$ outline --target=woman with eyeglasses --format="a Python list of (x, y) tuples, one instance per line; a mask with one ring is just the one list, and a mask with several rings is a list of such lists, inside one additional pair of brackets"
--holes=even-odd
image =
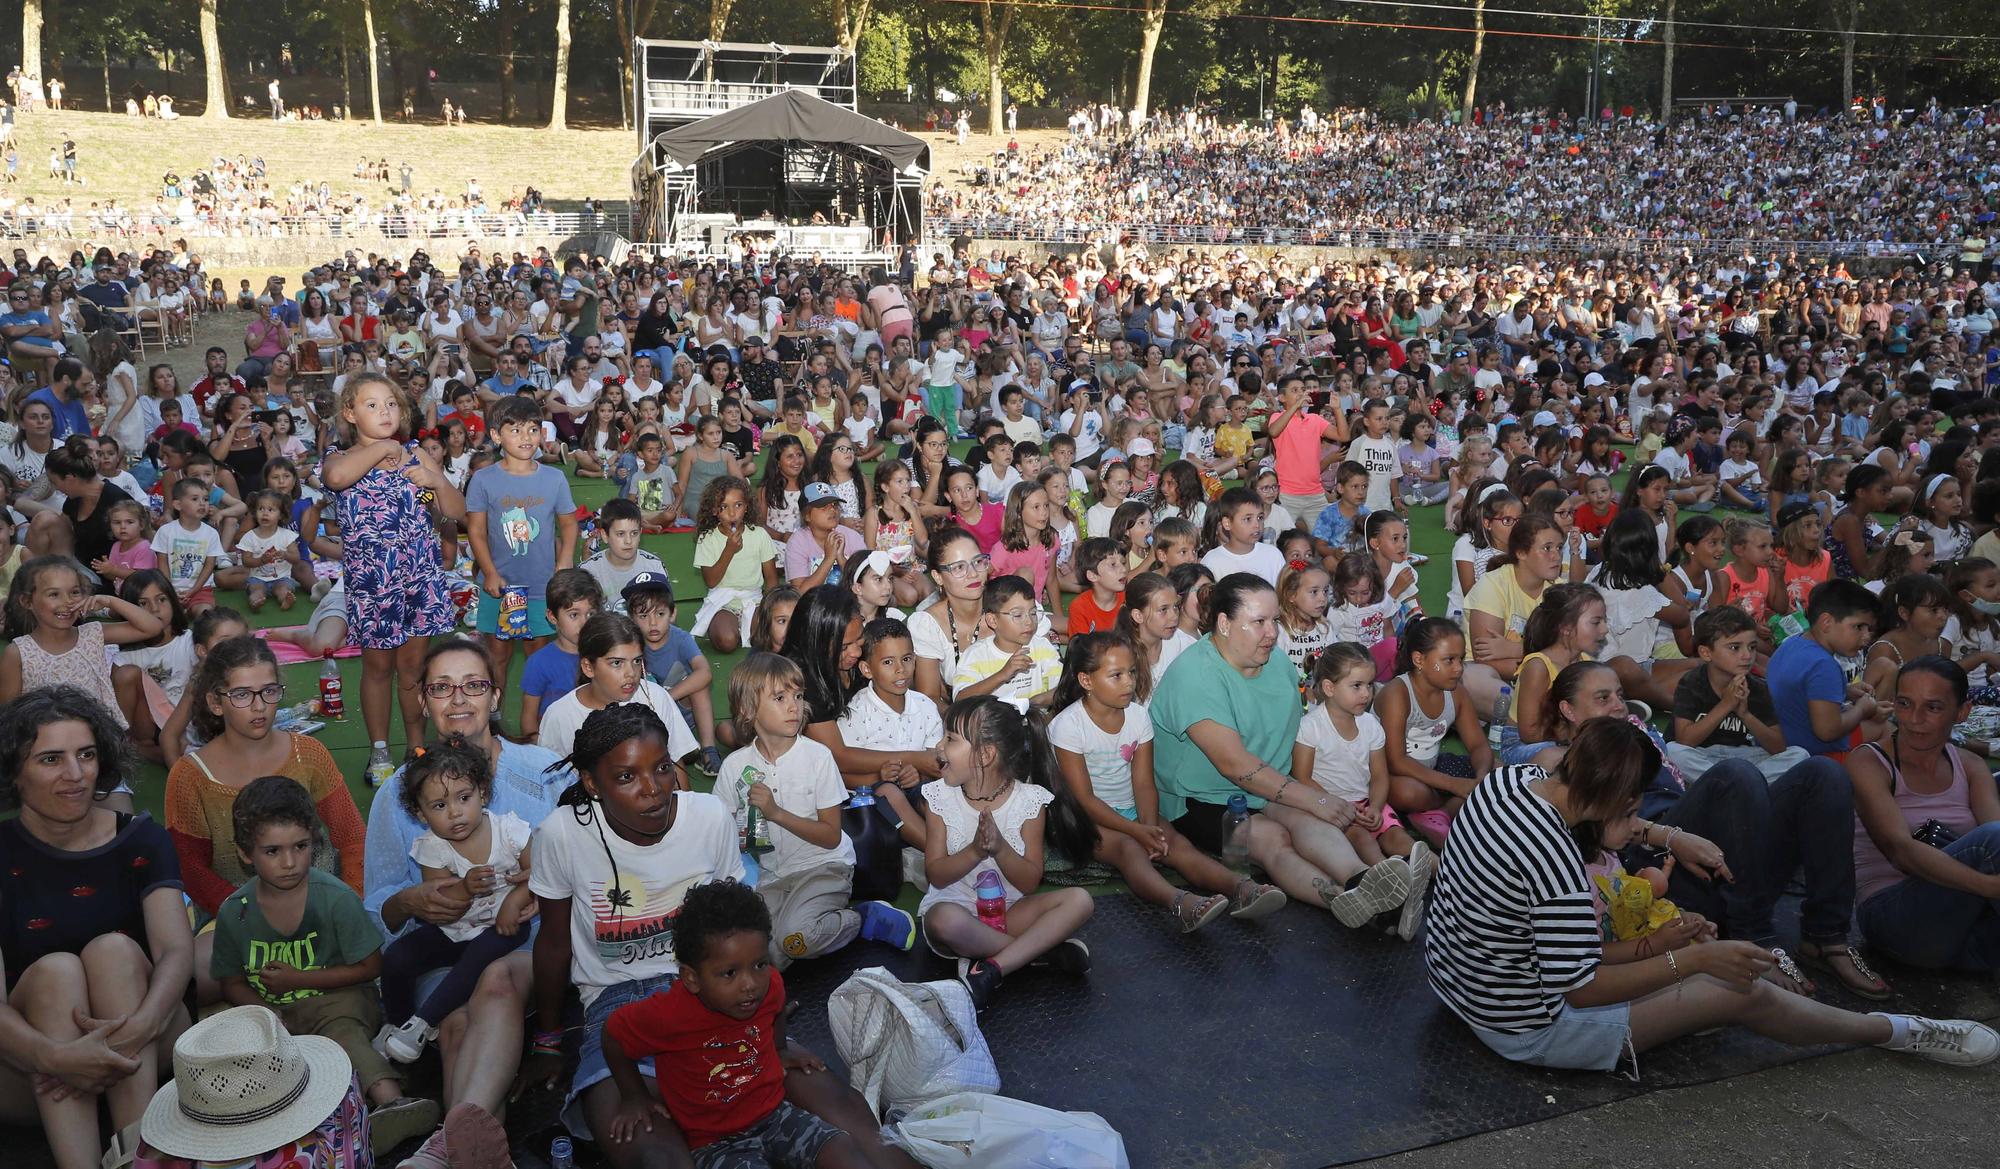
[[(538, 824), (556, 809), (558, 796), (575, 778), (547, 748), (508, 741), (493, 732), (501, 695), (484, 648), (466, 637), (433, 638), (424, 656), (419, 693), (423, 710), (436, 736), (459, 735), (489, 758), (493, 779), (489, 811)], [(488, 965), (467, 1005), (440, 1020), (438, 1042), (444, 1065), (443, 1109), (469, 1102), (497, 1116), (504, 1108), (520, 1062), (532, 982), (532, 960), (524, 949)], [(444, 926), (461, 919), (474, 901), (461, 878), (425, 879), (409, 851), (426, 828), (395, 798), (376, 798), (368, 814), (364, 906), (390, 938), (416, 922)], [(401, 790), (401, 770), (384, 785), (384, 792)]]
[[(279, 774), (298, 781), (311, 796), (326, 832), (314, 842), (314, 866), (335, 874), (358, 893), (363, 889), (364, 827), (358, 810), (331, 753), (317, 739), (276, 729), (276, 721), (286, 695), (274, 655), (265, 641), (246, 636), (217, 644), (204, 658), (189, 687), (198, 697), (191, 718), (206, 745), (177, 761), (168, 774), (165, 801), (166, 826), (178, 856), (187, 895), (204, 917), (212, 917), (224, 900), (252, 875), (235, 845), (232, 817), (236, 795), (254, 779)], [(195, 965), (199, 1003), (219, 1001), (221, 989), (208, 974), (213, 932), (204, 930), (198, 939)]]
[(910, 617), (909, 622), (916, 659), (913, 685), (943, 707), (950, 704), (946, 681), (955, 672), (958, 656), (978, 638), (984, 587), (991, 573), (991, 562), (973, 533), (954, 525), (932, 533), (927, 560), (930, 576), (941, 594), (938, 600)]

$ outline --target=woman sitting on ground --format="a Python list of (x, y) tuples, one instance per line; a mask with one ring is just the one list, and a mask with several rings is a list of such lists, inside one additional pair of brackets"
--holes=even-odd
[(1488, 1047), (1509, 1060), (1548, 1067), (1609, 1071), (1628, 1061), (1637, 1076), (1637, 1052), (1725, 1024), (1737, 1024), (1787, 1044), (1870, 1044), (1960, 1066), (1982, 1065), (2000, 1055), (2000, 1036), (1978, 1022), (1844, 1011), (1780, 989), (1760, 977), (1774, 964), (1771, 953), (1747, 941), (1691, 940), (1654, 956), (1607, 965), (1587, 860), (1637, 843), (1671, 848), (1676, 832), (1639, 816), (1642, 792), (1663, 763), (1660, 752), (1643, 730), (1619, 716), (1587, 719), (1574, 733), (1575, 758), (1592, 762), (1573, 771), (1560, 761), (1551, 772), (1533, 765), (1502, 768), (1476, 787), (1455, 821), (1427, 917), (1426, 962), (1433, 989)]

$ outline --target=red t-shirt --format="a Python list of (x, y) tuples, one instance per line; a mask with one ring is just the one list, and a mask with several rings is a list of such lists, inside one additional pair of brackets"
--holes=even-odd
[(1601, 536), (1610, 523), (1618, 515), (1619, 507), (1615, 502), (1601, 515), (1589, 504), (1580, 505), (1575, 512), (1574, 523), (1578, 530), (1591, 537)]
[(1087, 590), (1069, 603), (1067, 634), (1074, 636), (1090, 632), (1107, 632), (1114, 630), (1116, 614), (1124, 604), (1122, 591), (1111, 609), (1103, 609), (1095, 602), (1093, 592)]
[[(1326, 492), (1321, 479), (1320, 456), (1321, 436), (1332, 424), (1323, 416), (1301, 411), (1288, 422), (1281, 433), (1271, 440), (1280, 492), (1289, 495), (1319, 496)], [(1266, 434), (1278, 415), (1272, 414), (1266, 422)]]
[(684, 1135), (691, 1151), (748, 1129), (776, 1109), (784, 1100), (784, 1073), (777, 1045), (775, 1024), (786, 998), (782, 976), (774, 970), (765, 1000), (750, 1020), (739, 1020), (709, 1009), (680, 981), (665, 991), (613, 1011), (606, 1029), (633, 1061), (652, 1056), (663, 1102)]

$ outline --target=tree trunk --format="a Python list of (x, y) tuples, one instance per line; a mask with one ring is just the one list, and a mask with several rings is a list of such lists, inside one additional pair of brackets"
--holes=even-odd
[(112, 102), (109, 63), (109, 53), (110, 47), (108, 41), (100, 41), (103, 60), (102, 65), (102, 76), (105, 107), (107, 112), (112, 112)]
[(25, 0), (22, 15), (22, 54), (20, 67), (24, 76), (40, 77), (42, 69), (42, 44), (43, 10), (42, 0)]
[(995, 0), (982, 0), (980, 16), (988, 75), (988, 133), (998, 137), (1004, 133), (1004, 87), (1002, 76), (1006, 39), (1014, 9), (1007, 0), (999, 0), (1000, 15), (996, 23), (994, 16)]
[(362, 10), (364, 21), (364, 34), (366, 39), (369, 88), (372, 120), (378, 126), (382, 124), (380, 89), (379, 47), (373, 19), (372, 0), (362, 0)]
[(1144, 119), (1149, 110), (1150, 92), (1155, 56), (1167, 11), (1165, 0), (1147, 0), (1142, 15), (1142, 33), (1133, 104), (1139, 118)]
[(873, 0), (831, 0), (838, 44), (850, 58), (858, 57), (858, 45), (871, 12)]
[(342, 73), (343, 99), (342, 105), (349, 120), (353, 117), (351, 90), (350, 59), (350, 49), (347, 30), (344, 26), (341, 31), (340, 44), (340, 58)]
[(708, 28), (708, 39), (719, 42), (723, 40), (729, 18), (733, 10), (734, 0), (710, 0)]
[(1486, 0), (1474, 0), (1474, 37), (1461, 105), (1462, 115), (1462, 124), (1470, 125), (1476, 98), (1476, 90), (1485, 34), (1484, 8)]
[(547, 129), (557, 131), (566, 130), (566, 110), (571, 48), (570, 0), (558, 0), (556, 22), (556, 50), (550, 116)]
[(632, 112), (630, 108), (635, 65), (633, 57), (633, 32), (628, 26), (627, 6), (621, 0), (613, 4), (617, 42), (619, 46), (618, 67), (620, 90), (621, 129), (630, 129)]
[(516, 116), (516, 93), (514, 47), (515, 17), (514, 0), (497, 0), (499, 28), (501, 122), (510, 125)]
[(1860, 0), (1848, 0), (1847, 15), (1842, 34), (1842, 59), (1843, 109), (1852, 107), (1854, 96), (1854, 62), (1859, 14)]
[(199, 15), (200, 36), (204, 55), (206, 104), (202, 115), (204, 119), (226, 119), (230, 117), (225, 64), (220, 45), (217, 18), (217, 0), (200, 0)]
[[(1673, 116), (1673, 78), (1677, 35), (1676, 16), (1676, 0), (1667, 0), (1667, 7), (1663, 41), (1664, 51), (1661, 108), (1661, 123), (1670, 123)], [(1598, 115), (1598, 111), (1592, 110), (1589, 115), (1595, 120)]]

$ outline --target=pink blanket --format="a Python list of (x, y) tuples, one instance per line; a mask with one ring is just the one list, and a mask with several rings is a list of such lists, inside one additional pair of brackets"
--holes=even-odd
[[(317, 659), (298, 646), (290, 642), (273, 639), (268, 636), (273, 630), (258, 630), (255, 635), (267, 640), (280, 666), (303, 663)], [(333, 657), (342, 659), (357, 657), (362, 653), (359, 647), (345, 646), (335, 651)], [(305, 627), (297, 626), (288, 629), (302, 631)]]

